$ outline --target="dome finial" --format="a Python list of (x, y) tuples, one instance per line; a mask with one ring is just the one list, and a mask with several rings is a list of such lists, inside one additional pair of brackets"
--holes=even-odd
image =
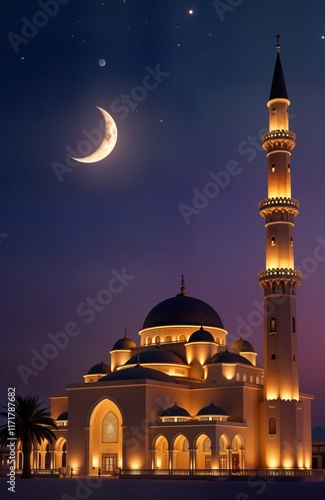
[(182, 278), (181, 285), (181, 294), (184, 295), (185, 289), (184, 275), (182, 273), (181, 278)]
[(277, 42), (276, 44), (276, 48), (277, 52), (280, 52), (280, 43), (279, 41), (281, 34), (277, 34), (276, 37)]
[(124, 338), (128, 337), (127, 336), (127, 327), (125, 327), (124, 334)]
[(240, 339), (242, 339), (243, 338), (242, 331), (241, 329), (240, 331)]
[(140, 354), (138, 354), (137, 357), (137, 366), (140, 366)]

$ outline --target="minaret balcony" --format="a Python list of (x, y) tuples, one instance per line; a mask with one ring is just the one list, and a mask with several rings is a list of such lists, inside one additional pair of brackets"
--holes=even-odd
[(291, 151), (295, 146), (296, 134), (290, 131), (286, 130), (274, 130), (265, 133), (262, 137), (262, 146), (267, 153), (281, 150), (286, 151)]
[(298, 286), (302, 279), (302, 272), (299, 270), (284, 268), (274, 268), (265, 270), (259, 272), (258, 277), (260, 283), (264, 281), (278, 281), (276, 282), (285, 281), (291, 281), (296, 282)]
[(277, 197), (273, 198), (263, 199), (259, 204), (259, 209), (260, 213), (264, 218), (269, 213), (275, 210), (285, 210), (290, 213), (292, 213), (295, 217), (299, 212), (300, 204), (298, 200), (293, 198), (281, 197)]

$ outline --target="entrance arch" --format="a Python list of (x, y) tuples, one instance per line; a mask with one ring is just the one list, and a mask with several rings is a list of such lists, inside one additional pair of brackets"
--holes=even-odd
[(57, 439), (57, 440), (55, 444), (54, 455), (54, 468), (57, 469), (64, 467), (66, 467), (66, 439), (62, 436)]
[(225, 433), (220, 436), (219, 443), (219, 468), (222, 469), (227, 469), (231, 468), (229, 461), (229, 454), (230, 442), (228, 437)]
[(153, 448), (154, 452), (153, 468), (156, 469), (167, 469), (169, 468), (168, 459), (168, 442), (165, 436), (164, 435), (160, 435), (155, 439)]
[(241, 469), (245, 468), (244, 459), (244, 446), (242, 437), (238, 434), (236, 434), (233, 439), (232, 442), (232, 456), (231, 460), (232, 464), (232, 469)]
[(182, 434), (180, 434), (174, 439), (173, 444), (173, 456), (172, 469), (190, 469), (190, 462), (189, 443), (188, 439)]
[(196, 446), (195, 444), (196, 452), (196, 469), (211, 469), (211, 441), (209, 437), (205, 434), (200, 434), (196, 440)]
[(89, 475), (97, 475), (98, 469), (100, 467), (103, 475), (109, 475), (114, 474), (116, 467), (122, 468), (122, 428), (123, 420), (121, 411), (118, 407), (112, 400), (106, 398), (97, 403), (91, 413), (89, 421)]

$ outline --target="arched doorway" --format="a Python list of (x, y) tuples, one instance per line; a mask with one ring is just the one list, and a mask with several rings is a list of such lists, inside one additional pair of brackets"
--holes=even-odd
[(243, 441), (242, 437), (238, 434), (236, 434), (233, 439), (232, 442), (232, 456), (231, 460), (232, 464), (232, 469), (240, 469), (245, 468), (244, 459), (244, 450)]
[(195, 447), (196, 449), (196, 463), (195, 469), (211, 469), (211, 440), (206, 434), (202, 434), (197, 438)]
[(55, 445), (54, 456), (55, 454), (54, 461), (54, 468), (57, 469), (64, 467), (66, 467), (66, 439), (62, 437), (59, 437), (56, 442)]
[(153, 468), (156, 469), (167, 469), (169, 468), (168, 459), (168, 442), (165, 436), (161, 435), (155, 439), (155, 440), (153, 448), (154, 452)]
[(105, 398), (96, 405), (92, 412), (90, 417), (89, 440), (89, 474), (96, 475), (100, 466), (103, 475), (110, 475), (114, 474), (116, 468), (122, 468), (122, 428), (123, 420), (121, 412), (117, 405), (111, 400)]
[(190, 469), (189, 442), (185, 436), (181, 434), (176, 437), (173, 442), (173, 454), (172, 469)]
[(220, 437), (219, 442), (219, 469), (228, 469), (230, 468), (229, 459), (229, 438), (224, 434), (223, 433)]

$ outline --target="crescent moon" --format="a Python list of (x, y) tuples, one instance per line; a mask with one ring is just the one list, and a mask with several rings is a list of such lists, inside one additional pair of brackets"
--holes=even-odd
[(95, 151), (86, 157), (76, 158), (71, 157), (72, 159), (82, 163), (94, 163), (102, 160), (108, 156), (111, 153), (115, 146), (117, 141), (117, 127), (115, 122), (111, 115), (105, 110), (97, 106), (95, 106), (99, 109), (103, 116), (105, 124), (104, 136), (101, 143)]

